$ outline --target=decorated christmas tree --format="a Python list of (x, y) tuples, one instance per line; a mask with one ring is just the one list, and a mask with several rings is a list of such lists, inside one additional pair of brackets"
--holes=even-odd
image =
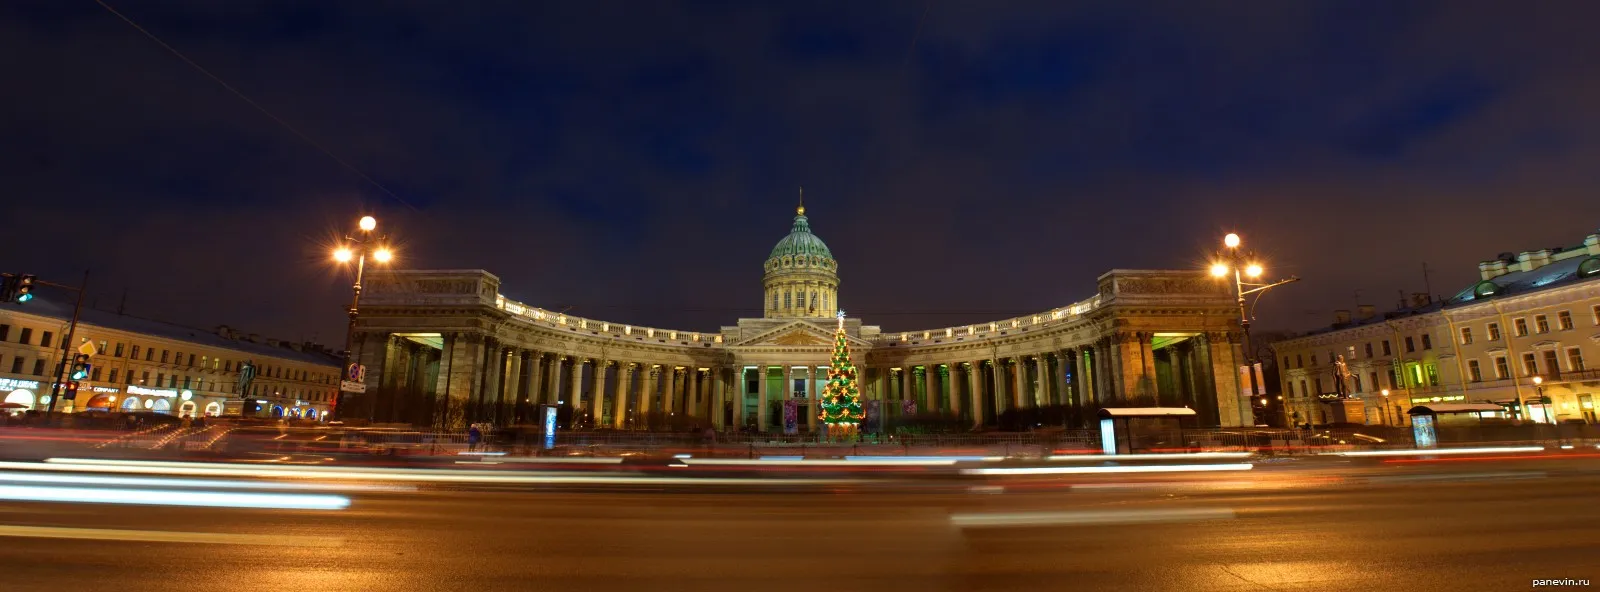
[(853, 432), (864, 419), (864, 413), (860, 398), (856, 369), (850, 359), (844, 323), (845, 314), (842, 310), (837, 312), (838, 326), (835, 336), (834, 349), (827, 376), (828, 380), (821, 398), (821, 410), (820, 419), (828, 426), (830, 435), (844, 435)]

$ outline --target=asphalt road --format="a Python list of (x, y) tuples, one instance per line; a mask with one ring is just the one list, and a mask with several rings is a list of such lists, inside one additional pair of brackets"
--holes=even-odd
[(546, 590), (918, 590), (1362, 590), (1525, 590), (1544, 577), (1600, 580), (1600, 457), (1574, 455), (1563, 458), (1402, 463), (1371, 460), (1268, 463), (1250, 471), (1206, 474), (1055, 476), (854, 486), (704, 488), (683, 484), (628, 488), (475, 490), (426, 485), (410, 492), (348, 492), (352, 505), (342, 510), (258, 510), (0, 501), (0, 589), (11, 591), (271, 590), (275, 591)]

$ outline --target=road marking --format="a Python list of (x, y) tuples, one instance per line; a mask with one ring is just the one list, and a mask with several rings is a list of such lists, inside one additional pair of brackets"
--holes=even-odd
[(311, 547), (333, 547), (342, 545), (344, 540), (337, 538), (276, 535), (260, 535), (167, 531), (103, 529), (39, 526), (0, 525), (0, 536), (35, 538), (82, 539), (139, 542), (159, 542), (278, 546)]
[(962, 469), (961, 474), (982, 475), (1036, 475), (1069, 474), (1128, 473), (1206, 472), (1211, 471), (1239, 471), (1252, 469), (1254, 465), (1247, 463), (1233, 464), (1173, 465), (1138, 466), (1074, 467), (1026, 467), (1004, 468), (984, 468)]
[(351, 501), (343, 496), (317, 494), (298, 494), (129, 489), (74, 487), (50, 487), (26, 485), (0, 485), (0, 500), (50, 502), (208, 507), (324, 510), (345, 509)]
[(1074, 525), (1090, 525), (1183, 522), (1232, 519), (1236, 517), (1235, 512), (1227, 508), (1193, 508), (1183, 509), (1109, 510), (972, 514), (954, 514), (949, 517), (953, 526), (960, 528), (1001, 527), (1028, 527)]

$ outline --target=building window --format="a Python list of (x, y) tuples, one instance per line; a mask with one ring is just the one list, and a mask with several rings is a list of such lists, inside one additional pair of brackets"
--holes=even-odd
[(1428, 386), (1439, 386), (1439, 380), (1437, 366), (1433, 364), (1426, 364), (1425, 369), (1427, 374)]
[(1572, 330), (1574, 326), (1570, 311), (1558, 311), (1557, 318), (1558, 328), (1561, 330)]
[(141, 373), (140, 384), (145, 384), (149, 383), (149, 378), (150, 376), (148, 371), (144, 371)]
[(1494, 358), (1495, 372), (1496, 379), (1503, 380), (1510, 377), (1509, 367), (1507, 358), (1503, 356), (1498, 356)]
[(1317, 395), (1323, 393), (1323, 386), (1321, 376), (1314, 379)]
[(124, 351), (124, 344), (119, 342), (115, 344), (114, 353), (114, 357), (123, 357)]
[[(1594, 324), (1600, 325), (1600, 305), (1593, 305), (1592, 312), (1594, 319)], [(9, 331), (9, 326), (0, 325), (0, 340), (5, 339), (5, 333)]]
[(1572, 347), (1567, 350), (1568, 367), (1570, 371), (1579, 372), (1585, 370), (1581, 349), (1577, 347)]
[(772, 294), (772, 309), (776, 311), (779, 307), (779, 294), (775, 290)]
[(161, 387), (165, 382), (165, 373), (158, 373), (155, 382), (152, 386), (157, 387)]
[(1422, 343), (1424, 350), (1431, 350), (1432, 346), (1431, 341), (1431, 334), (1425, 334), (1421, 335)]
[(44, 331), (41, 336), (40, 345), (42, 347), (48, 348), (52, 346), (53, 333), (49, 331)]
[(1303, 397), (1311, 397), (1307, 384), (1306, 380), (1300, 380), (1300, 389)]
[[(9, 324), (0, 324), (0, 341), (8, 340), (10, 328)], [(1600, 306), (1596, 306), (1597, 319), (1600, 319)], [(1599, 320), (1596, 324), (1600, 324)]]
[(1544, 355), (1545, 369), (1551, 378), (1559, 378), (1561, 371), (1559, 361), (1559, 353), (1552, 349), (1544, 351)]
[(160, 358), (160, 362), (164, 364), (169, 361), (169, 354), (168, 350), (162, 350)]
[(25, 327), (21, 329), (19, 343), (23, 345), (30, 345), (32, 338), (32, 329)]
[(1296, 354), (1296, 363), (1297, 361), (1296, 368), (1304, 368), (1303, 355), (1301, 354)]
[(1499, 341), (1501, 338), (1500, 328), (1498, 323), (1488, 323), (1486, 326), (1487, 337), (1489, 341)]
[(131, 346), (130, 355), (130, 359), (138, 359), (140, 352), (140, 346), (136, 344)]
[(223, 370), (226, 372), (232, 372), (232, 361), (228, 359), (224, 364)]
[(194, 390), (204, 390), (204, 377), (199, 377), (195, 379), (195, 383)]
[(792, 309), (792, 292), (786, 290), (784, 293), (784, 309)]
[(1550, 328), (1547, 315), (1540, 314), (1535, 316), (1535, 328), (1537, 333), (1542, 334), (1550, 332)]
[(1351, 379), (1352, 377), (1353, 388), (1352, 392), (1365, 392), (1363, 388), (1362, 381), (1360, 375), (1356, 374), (1352, 374)]
[(1482, 375), (1480, 365), (1478, 360), (1474, 359), (1472, 360), (1468, 360), (1467, 365), (1469, 380), (1472, 382), (1482, 382)]
[(118, 369), (114, 368), (109, 371), (109, 378), (108, 382), (112, 383), (116, 383), (118, 379)]
[(1388, 381), (1390, 389), (1397, 389), (1399, 381), (1397, 374), (1397, 370), (1395, 367), (1391, 366), (1388, 371)]
[(108, 345), (106, 341), (101, 340), (97, 342), (96, 349), (98, 355), (105, 355), (108, 349)]
[(146, 350), (145, 361), (149, 362), (153, 361), (153, 357), (155, 352), (155, 348), (149, 348)]
[(1405, 343), (1407, 353), (1412, 353), (1416, 351), (1415, 348), (1414, 338), (1411, 336), (1405, 336)]
[(1514, 336), (1519, 337), (1526, 337), (1528, 334), (1528, 326), (1525, 318), (1518, 318), (1513, 320), (1513, 328)]
[(195, 366), (195, 355), (191, 353), (188, 356), (187, 362), (187, 366), (191, 367)]
[(1286, 369), (1291, 368), (1290, 359), (1286, 354), (1283, 359), (1283, 367)]
[(45, 372), (45, 360), (41, 359), (36, 359), (33, 370), (33, 374), (37, 376), (43, 376)]
[(1328, 354), (1328, 363), (1331, 364), (1335, 363), (1336, 359), (1336, 354), (1331, 350)]
[(213, 370), (221, 369), (222, 364), (222, 360), (219, 358), (213, 358), (212, 362), (212, 366)]
[(1392, 356), (1391, 342), (1387, 340), (1383, 340), (1381, 343), (1384, 356)]
[(1533, 376), (1539, 374), (1536, 355), (1531, 352), (1523, 354), (1524, 376)]
[(178, 376), (175, 374), (169, 377), (168, 388), (176, 388)]
[(22, 373), (23, 367), (25, 360), (23, 357), (19, 356), (15, 358), (14, 357), (11, 369), (11, 373), (16, 374)]
[(187, 389), (191, 389), (192, 378), (188, 375), (183, 376), (183, 387), (181, 388)]
[(1470, 327), (1460, 327), (1460, 343), (1464, 345), (1469, 345), (1473, 343), (1473, 336)]
[(101, 367), (93, 367), (91, 373), (90, 381), (99, 382), (101, 378)]
[(1364, 352), (1366, 357), (1370, 359), (1374, 357), (1374, 350), (1371, 342), (1369, 342), (1364, 345)]
[(173, 357), (172, 362), (175, 366), (183, 366), (184, 354), (180, 351), (175, 352)]

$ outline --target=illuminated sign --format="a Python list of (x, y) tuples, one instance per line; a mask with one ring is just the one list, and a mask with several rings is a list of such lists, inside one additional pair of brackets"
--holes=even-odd
[(1116, 438), (1114, 428), (1114, 419), (1106, 418), (1100, 420), (1100, 430), (1102, 449), (1102, 453), (1108, 455), (1113, 455), (1117, 453)]
[(179, 393), (174, 389), (153, 389), (135, 385), (128, 385), (127, 390), (128, 394), (162, 397), (168, 398), (177, 397)]
[(555, 406), (545, 406), (544, 431), (545, 431), (544, 448), (548, 450), (553, 448), (555, 441), (555, 437), (557, 426), (557, 410)]
[(1418, 397), (1411, 398), (1411, 403), (1416, 404), (1441, 403), (1446, 402), (1464, 402), (1467, 398), (1463, 395), (1452, 395), (1448, 396)]
[(38, 390), (40, 385), (37, 381), (6, 378), (0, 378), (0, 391), (29, 390)]
[(120, 392), (119, 388), (98, 386), (95, 386), (90, 388), (91, 391), (97, 393), (105, 393), (114, 394)]

